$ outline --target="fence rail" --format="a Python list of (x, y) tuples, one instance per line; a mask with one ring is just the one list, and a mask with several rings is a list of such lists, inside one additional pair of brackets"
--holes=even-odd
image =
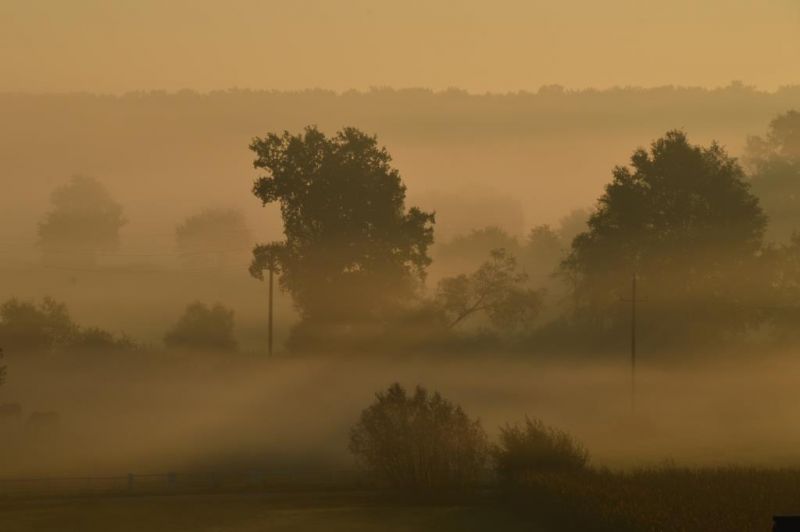
[(104, 494), (116, 494), (177, 493), (211, 491), (264, 491), (273, 489), (310, 488), (359, 487), (364, 485), (362, 474), (354, 470), (316, 470), (294, 471), (264, 470), (247, 470), (227, 472), (176, 472), (115, 475), (111, 476), (40, 477), (20, 478), (0, 478), (0, 496), (26, 496)]

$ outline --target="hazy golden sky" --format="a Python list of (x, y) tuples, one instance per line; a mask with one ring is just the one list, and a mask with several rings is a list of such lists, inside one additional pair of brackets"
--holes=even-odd
[(140, 89), (306, 88), (365, 89), (374, 86), (447, 88), (453, 86), (476, 92), (534, 90), (541, 85), (555, 83), (571, 87), (666, 84), (720, 86), (737, 79), (767, 89), (800, 82), (800, 0), (284, 0), (0, 0), (0, 91), (68, 91), (121, 92)]

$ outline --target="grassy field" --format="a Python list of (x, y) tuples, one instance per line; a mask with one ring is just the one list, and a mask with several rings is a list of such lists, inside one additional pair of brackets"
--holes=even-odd
[(800, 515), (800, 471), (775, 469), (717, 468), (688, 469), (665, 467), (626, 472), (594, 471), (571, 474), (542, 474), (533, 476), (508, 491), (509, 499), (515, 501), (518, 510), (527, 513), (540, 524), (554, 530), (589, 530), (599, 532), (630, 532), (649, 531), (680, 532), (766, 532), (772, 529), (772, 515)]
[(773, 515), (800, 514), (800, 472), (794, 470), (728, 468), (685, 469), (666, 467), (625, 472), (597, 471), (537, 474), (517, 483), (475, 493), (448, 496), (438, 495), (435, 500), (416, 494), (412, 496), (379, 490), (298, 488), (216, 492), (156, 491), (143, 493), (46, 496), (26, 495), (7, 495), (0, 497), (0, 532), (50, 531), (103, 532), (175, 531), (210, 532), (303, 531), (490, 531), (681, 532), (765, 532), (771, 529)]
[(250, 493), (222, 494), (105, 496), (15, 499), (0, 499), (0, 532), (42, 531), (109, 532), (181, 532), (327, 531), (332, 532), (389, 531), (478, 531), (482, 530), (535, 531), (520, 515), (509, 512), (508, 508), (487, 501), (464, 504), (427, 504), (423, 502), (403, 503), (379, 499), (367, 493), (315, 493), (304, 492), (291, 494)]

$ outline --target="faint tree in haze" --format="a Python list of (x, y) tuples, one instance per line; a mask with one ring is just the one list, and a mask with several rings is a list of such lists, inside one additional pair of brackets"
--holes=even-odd
[(736, 304), (747, 282), (759, 280), (748, 275), (747, 269), (760, 252), (766, 220), (757, 199), (750, 191), (741, 166), (715, 143), (706, 148), (689, 144), (684, 132), (672, 131), (651, 144), (650, 150), (638, 149), (631, 157), (631, 168), (621, 166), (614, 169), (612, 182), (608, 185), (588, 223), (589, 229), (574, 239), (569, 257), (562, 264), (564, 271), (574, 283), (578, 304), (604, 321), (614, 317), (608, 309), (619, 309), (619, 298), (629, 296), (632, 275), (638, 275), (652, 300), (651, 307), (658, 307), (665, 312), (655, 323), (668, 328), (694, 327), (697, 333), (710, 338), (712, 316), (721, 317), (730, 326), (740, 325), (744, 315), (733, 317), (743, 309)]
[(548, 285), (552, 278), (565, 254), (565, 245), (557, 232), (547, 225), (535, 226), (530, 232), (520, 253), (520, 261), (533, 286), (542, 287)]
[(516, 238), (498, 226), (488, 226), (480, 229), (473, 229), (470, 233), (456, 236), (448, 241), (438, 245), (438, 255), (444, 259), (462, 259), (469, 262), (480, 264), (491, 250), (501, 248), (516, 256), (520, 249), (520, 243)]
[[(317, 324), (343, 331), (360, 322), (370, 322), (412, 299), (430, 261), (427, 250), (433, 240), (433, 214), (405, 206), (405, 189), (398, 171), (392, 167), (389, 153), (378, 145), (376, 138), (353, 128), (346, 128), (329, 138), (314, 127), (307, 127), (302, 134), (294, 135), (287, 132), (254, 139), (250, 147), (257, 156), (253, 166), (267, 173), (255, 182), (253, 192), (264, 204), (279, 203), (283, 219), (285, 240), (255, 249), (255, 262), (262, 260), (265, 248), (274, 251), (269, 254), (281, 270), (280, 283), (292, 296), (305, 324)], [(256, 263), (251, 271), (260, 271)]]
[(574, 238), (580, 234), (585, 232), (589, 229), (587, 224), (591, 213), (589, 209), (579, 208), (571, 211), (559, 221), (557, 232), (560, 239), (563, 243), (566, 249), (570, 248)]
[(395, 382), (388, 390), (377, 394), (375, 402), (361, 413), (360, 419), (351, 431), (349, 449), (364, 466), (380, 481), (396, 487), (424, 489), (468, 486), (479, 478), (488, 455), (487, 437), (479, 421), (470, 419), (460, 407), (444, 399), (437, 393), (432, 394), (418, 386), (412, 396), (402, 387)]
[(229, 257), (243, 254), (249, 249), (253, 238), (243, 214), (235, 209), (228, 209), (217, 208), (205, 210), (189, 217), (176, 228), (176, 242), (183, 261), (188, 266), (212, 266), (223, 267)]
[(758, 196), (770, 222), (766, 232), (771, 240), (784, 243), (788, 241), (794, 231), (800, 231), (800, 111), (790, 111), (771, 120), (766, 137), (749, 137), (747, 146), (746, 160), (750, 169), (753, 192)]
[(83, 176), (73, 176), (69, 182), (55, 189), (51, 197), (51, 209), (40, 223), (38, 229), (39, 243), (44, 253), (46, 261), (57, 263), (94, 264), (98, 253), (117, 250), (119, 242), (119, 230), (126, 222), (123, 217), (121, 206), (113, 200), (105, 186), (94, 178)]
[(236, 351), (237, 345), (234, 334), (234, 312), (219, 304), (210, 307), (200, 302), (196, 302), (187, 306), (186, 310), (175, 325), (165, 336), (164, 340), (166, 345), (171, 348), (190, 349), (201, 351)]
[(484, 313), (495, 327), (508, 330), (530, 323), (537, 315), (541, 306), (541, 297), (539, 293), (526, 287), (527, 275), (519, 271), (516, 259), (504, 249), (491, 250), (490, 259), (469, 275), (463, 275), (442, 279), (439, 284), (436, 298), (441, 308), (450, 318), (449, 326), (453, 327), (472, 315)]

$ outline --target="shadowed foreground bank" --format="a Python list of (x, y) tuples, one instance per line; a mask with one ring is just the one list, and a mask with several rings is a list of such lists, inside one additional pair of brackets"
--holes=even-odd
[(273, 531), (477, 531), (483, 530), (549, 532), (581, 530), (591, 532), (683, 531), (687, 532), (770, 531), (773, 515), (800, 515), (800, 473), (796, 470), (721, 468), (686, 469), (666, 467), (625, 472), (595, 470), (534, 475), (517, 481), (475, 491), (425, 496), (418, 494), (410, 496), (391, 490), (347, 489), (294, 489), (219, 491), (215, 492), (155, 491), (146, 494), (62, 496), (3, 496), (0, 500), (0, 532), (58, 531), (224, 531), (228, 532)]
[(120, 532), (159, 531), (182, 532), (224, 531), (228, 532), (273, 531), (406, 531), (537, 530), (523, 517), (513, 515), (500, 506), (474, 501), (467, 504), (444, 504), (430, 505), (422, 503), (400, 504), (358, 492), (336, 493), (303, 492), (287, 494), (261, 493), (104, 497), (56, 498), (0, 501), (0, 532), (47, 531), (105, 532), (111, 530)]

